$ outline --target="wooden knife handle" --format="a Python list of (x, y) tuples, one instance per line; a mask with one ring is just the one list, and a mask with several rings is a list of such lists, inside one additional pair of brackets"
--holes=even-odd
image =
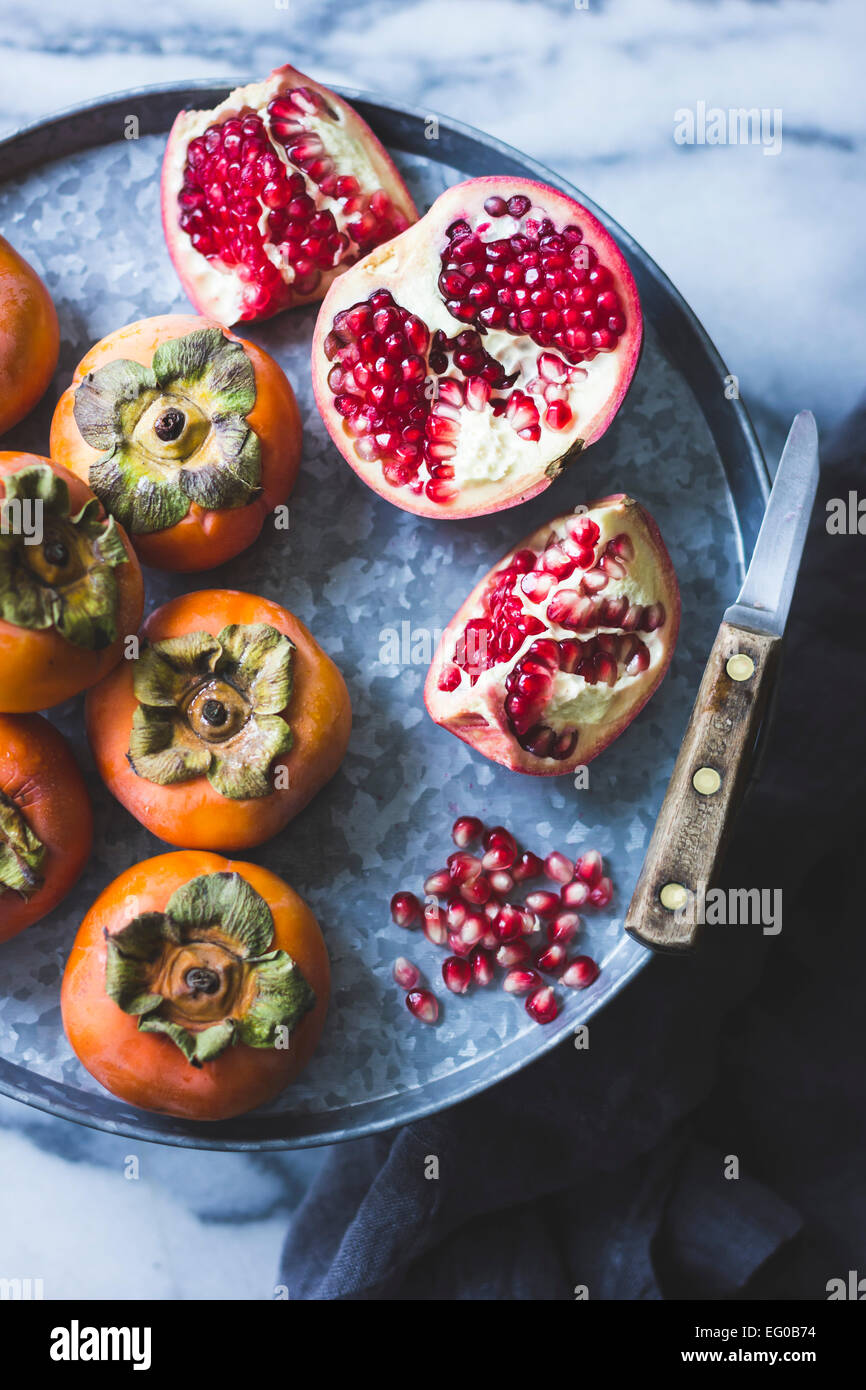
[(695, 894), (712, 884), (723, 855), (731, 825), (747, 779), (752, 751), (774, 681), (781, 648), (781, 638), (721, 623), (625, 921), (626, 931), (644, 944), (659, 951), (680, 952), (693, 947), (698, 929)]

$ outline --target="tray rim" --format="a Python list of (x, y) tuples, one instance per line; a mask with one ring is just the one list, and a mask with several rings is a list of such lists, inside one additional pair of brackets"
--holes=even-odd
[[(466, 123), (339, 84), (333, 88), (358, 108), (374, 127), (384, 112), (407, 129), (436, 117), (440, 138), (436, 148), (443, 152), (451, 144), (482, 148), (515, 165), (515, 171), (561, 189), (586, 206), (619, 241), (639, 279), (642, 302), (663, 343), (691, 337), (701, 351), (685, 358), (692, 371), (676, 361), (676, 370), (685, 377), (715, 444), (728, 487), (732, 526), (741, 574), (753, 546), (771, 479), (744, 400), (727, 400), (719, 387), (729, 371), (699, 319), (661, 268), (626, 230), (573, 184), (539, 162)], [(107, 1120), (63, 1098), (73, 1088), (0, 1058), (0, 1094), (57, 1117), (117, 1136), (172, 1146), (221, 1151), (272, 1151), (316, 1147), (363, 1137), (408, 1124), (461, 1103), (499, 1083), (568, 1040), (560, 1031), (541, 1042), (530, 1058), (518, 1055), (492, 1078), (485, 1074), (464, 1087), (459, 1095), (425, 1099), (430, 1086), (419, 1089), (413, 1104), (404, 1104), (409, 1092), (400, 1092), (333, 1112), (343, 1118), (341, 1127), (322, 1129), (329, 1112), (245, 1115), (231, 1121), (199, 1125), (131, 1107), (111, 1096), (119, 1118)], [(214, 104), (242, 83), (240, 79), (204, 79), (141, 86), (82, 101), (12, 131), (0, 139), (0, 185), (60, 156), (51, 152), (51, 132), (73, 121), (83, 129), (67, 155), (114, 143), (106, 133), (107, 116), (129, 114), (130, 103), (139, 102), (140, 134), (163, 134), (167, 130), (166, 111), (173, 115), (192, 99)], [(634, 943), (637, 952), (618, 978), (588, 1000), (580, 1021), (585, 1022), (620, 992), (649, 961), (652, 954)], [(738, 506), (730, 466), (734, 444), (752, 472), (760, 504), (753, 517)], [(424, 154), (398, 131), (385, 142), (408, 153)], [(35, 1094), (13, 1074), (37, 1079), (45, 1094)], [(369, 1110), (375, 1113), (352, 1125), (344, 1117)], [(703, 390), (710, 380), (716, 384), (716, 401)], [(274, 1126), (293, 1125), (292, 1133), (273, 1134)], [(666, 308), (665, 324), (660, 328), (658, 310)], [(435, 163), (451, 163), (442, 152)], [(87, 116), (95, 118), (87, 130)], [(462, 1075), (459, 1067), (450, 1076)]]

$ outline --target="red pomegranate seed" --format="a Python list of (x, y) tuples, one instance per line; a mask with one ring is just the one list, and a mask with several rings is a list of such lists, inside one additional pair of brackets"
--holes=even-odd
[(507, 942), (519, 938), (522, 932), (523, 920), (522, 913), (519, 908), (506, 904), (501, 909), (493, 925), (495, 934), (500, 942)]
[(477, 911), (470, 911), (458, 932), (459, 937), (463, 943), (473, 946), (480, 942), (486, 933), (488, 924), (485, 916)]
[(601, 877), (594, 888), (590, 891), (589, 902), (596, 907), (602, 907), (606, 906), (611, 902), (613, 895), (613, 888), (612, 883), (609, 877)]
[(478, 878), (482, 871), (481, 861), (475, 857), (465, 852), (459, 852), (449, 857), (449, 871), (454, 882), (459, 885), (471, 883)]
[(564, 855), (555, 851), (548, 855), (544, 862), (545, 872), (549, 878), (562, 884), (570, 882), (574, 875), (574, 863)]
[(493, 871), (510, 868), (514, 861), (515, 851), (508, 844), (496, 844), (484, 853), (481, 863), (485, 871)]
[(431, 943), (438, 946), (443, 946), (447, 939), (448, 934), (444, 915), (441, 908), (436, 903), (426, 903), (423, 912), (424, 921), (423, 928), (424, 934)]
[(454, 993), (463, 994), (468, 990), (472, 980), (472, 968), (469, 961), (458, 956), (451, 956), (444, 961), (442, 967), (442, 975), (447, 988)]
[(424, 889), (425, 895), (442, 897), (449, 893), (452, 886), (452, 878), (447, 868), (433, 872), (424, 882)]
[(490, 954), (480, 946), (472, 954), (470, 960), (474, 983), (480, 987), (485, 987), (490, 984), (493, 978), (493, 964)]
[(584, 955), (575, 957), (569, 964), (561, 977), (562, 983), (570, 988), (581, 989), (588, 987), (598, 978), (600, 972), (597, 963), (591, 958)]
[(574, 937), (580, 927), (580, 919), (577, 913), (571, 912), (560, 912), (548, 923), (547, 932), (548, 939), (551, 943), (556, 942), (565, 945)]
[(523, 907), (522, 912), (522, 932), (524, 936), (529, 936), (534, 934), (540, 930), (541, 924), (539, 917), (529, 909)]
[(471, 908), (458, 896), (453, 896), (448, 899), (446, 911), (446, 919), (449, 930), (460, 930)]
[(524, 995), (538, 989), (543, 983), (541, 976), (534, 970), (515, 968), (507, 973), (503, 980), (503, 989), (507, 992), (519, 995)]
[(567, 953), (564, 944), (553, 942), (535, 955), (535, 962), (538, 968), (545, 973), (558, 974), (565, 968), (567, 960)]
[(421, 914), (421, 906), (416, 896), (410, 892), (397, 892), (391, 899), (390, 909), (393, 921), (399, 926), (407, 928), (419, 921)]
[(393, 978), (398, 985), (405, 990), (413, 990), (420, 981), (420, 972), (416, 966), (405, 957), (400, 956), (394, 961), (393, 970)]
[(483, 829), (482, 822), (477, 817), (466, 816), (457, 818), (452, 828), (452, 837), (455, 843), (461, 848), (466, 848), (481, 836)]
[(563, 905), (569, 908), (576, 908), (585, 905), (589, 898), (591, 888), (581, 879), (574, 879), (563, 887), (560, 895)]
[(437, 1000), (430, 990), (426, 989), (411, 990), (406, 996), (406, 1004), (412, 1014), (426, 1024), (435, 1024), (439, 1016), (439, 1005)]
[(547, 426), (554, 430), (564, 430), (571, 424), (573, 417), (571, 408), (564, 402), (554, 400), (546, 409), (544, 418)]
[(525, 852), (513, 865), (511, 871), (515, 881), (521, 881), (540, 876), (543, 870), (542, 860), (536, 855), (530, 852)]
[(597, 884), (602, 875), (602, 856), (597, 850), (591, 850), (579, 858), (575, 866), (576, 876), (584, 881), (592, 888)]
[(522, 964), (528, 960), (531, 954), (531, 950), (527, 943), (522, 940), (514, 940), (499, 946), (496, 952), (496, 961), (502, 967), (506, 968)]
[(555, 894), (546, 890), (538, 890), (526, 895), (526, 905), (532, 912), (541, 917), (549, 917), (555, 914), (560, 908), (560, 898)]
[(472, 944), (464, 940), (461, 932), (449, 932), (447, 936), (447, 942), (451, 951), (455, 954), (462, 957), (468, 957), (473, 949)]
[(488, 878), (493, 892), (502, 897), (504, 897), (514, 889), (514, 880), (511, 874), (506, 870), (498, 870), (489, 873)]
[(525, 1007), (530, 1016), (539, 1024), (546, 1024), (552, 1022), (558, 1015), (558, 1006), (553, 989), (549, 987), (542, 987), (527, 997)]
[(494, 826), (485, 833), (482, 843), (486, 852), (498, 845), (503, 845), (509, 847), (515, 856), (517, 852), (517, 845), (511, 833), (504, 826)]
[(459, 888), (460, 895), (469, 903), (475, 905), (484, 905), (491, 896), (491, 886), (484, 872), (479, 872), (478, 876), (472, 880), (462, 883)]

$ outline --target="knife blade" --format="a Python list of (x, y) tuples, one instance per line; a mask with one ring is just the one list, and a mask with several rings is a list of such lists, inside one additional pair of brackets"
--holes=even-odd
[(784, 447), (750, 564), (738, 598), (725, 612), (724, 621), (734, 626), (781, 636), (784, 631), (817, 487), (819, 467), (817, 426), (812, 412), (803, 410), (794, 418)]

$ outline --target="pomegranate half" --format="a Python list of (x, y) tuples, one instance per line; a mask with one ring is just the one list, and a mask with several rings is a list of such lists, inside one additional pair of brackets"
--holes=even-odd
[(264, 319), (288, 307), (320, 299), (336, 275), (377, 246), (407, 228), (418, 215), (407, 188), (383, 146), (353, 107), (328, 89), (285, 64), (261, 82), (239, 88), (212, 111), (180, 111), (170, 132), (162, 173), (162, 214), (168, 249), (186, 293), (199, 312), (229, 326), (238, 321)]
[(408, 512), (444, 518), (477, 516), (515, 505), (541, 492), (580, 451), (603, 434), (620, 406), (635, 371), (642, 337), (641, 311), (633, 276), (613, 239), (584, 207), (553, 189), (518, 177), (487, 177), (460, 184), (443, 193), (419, 222), (363, 259), (332, 285), (319, 312), (313, 347), (313, 383), (320, 412), (332, 438), (350, 465), (373, 490)]
[(552, 521), (525, 539), (479, 583), (446, 628), (426, 680), (425, 702), (432, 719), (500, 765), (536, 775), (560, 775), (592, 760), (628, 726), (659, 685), (671, 659), (679, 628), (680, 602), (676, 574), (655, 522), (637, 502), (620, 493)]

